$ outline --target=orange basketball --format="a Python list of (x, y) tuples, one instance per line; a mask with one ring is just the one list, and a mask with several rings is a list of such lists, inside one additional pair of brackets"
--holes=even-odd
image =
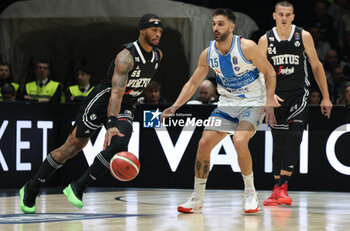
[(135, 155), (131, 153), (126, 151), (122, 151), (114, 155), (110, 162), (110, 171), (113, 177), (121, 181), (129, 181), (133, 179), (138, 175), (140, 168), (140, 163), (138, 159)]

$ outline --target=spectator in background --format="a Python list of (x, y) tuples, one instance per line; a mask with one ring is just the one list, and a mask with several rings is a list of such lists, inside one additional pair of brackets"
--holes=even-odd
[(313, 13), (309, 15), (308, 22), (309, 27), (315, 26), (319, 28), (320, 32), (320, 39), (323, 41), (327, 42), (332, 46), (330, 47), (335, 48), (338, 44), (337, 45), (338, 39), (337, 34), (333, 24), (333, 19), (327, 12), (327, 8), (328, 6), (326, 2), (318, 0), (314, 3)]
[(314, 41), (315, 46), (319, 60), (322, 62), (324, 61), (326, 54), (331, 48), (330, 44), (321, 40), (320, 39), (320, 31), (318, 27), (317, 27), (314, 26), (309, 29), (310, 34), (311, 34)]
[(345, 65), (345, 62), (339, 60), (338, 52), (332, 49), (326, 53), (325, 59), (323, 63), (323, 65), (325, 72), (327, 81), (328, 89), (330, 89), (330, 94), (332, 102), (334, 103), (334, 98), (332, 98), (332, 89), (334, 89), (334, 83), (332, 75), (333, 69), (337, 67), (342, 67), (342, 69)]
[(40, 60), (35, 63), (35, 67), (34, 73), (35, 71), (36, 80), (28, 83), (25, 85), (24, 98), (26, 100), (36, 101), (38, 102), (63, 103), (65, 101), (61, 83), (48, 79), (51, 72), (49, 62), (45, 60)]
[[(329, 6), (327, 12), (329, 15), (333, 17), (334, 21), (334, 23), (338, 23), (341, 19), (342, 21), (341, 17), (347, 13), (347, 10), (348, 0), (335, 0), (334, 3)], [(337, 26), (339, 25), (334, 25)]]
[(321, 103), (321, 99), (322, 99), (321, 93), (319, 89), (311, 89), (310, 92), (310, 104), (313, 105), (319, 105)]
[(207, 79), (203, 81), (199, 87), (199, 91), (200, 97), (195, 100), (191, 100), (186, 103), (189, 104), (217, 104), (218, 100), (216, 94), (216, 86), (209, 80)]
[(345, 27), (345, 32), (350, 32), (350, 2), (348, 2), (347, 6), (345, 8), (345, 12), (342, 16), (342, 20), (344, 21)]
[(92, 91), (94, 87), (91, 85), (90, 81), (91, 77), (91, 73), (87, 67), (86, 66), (82, 66), (77, 69), (77, 71), (78, 77), (77, 75), (78, 84), (76, 85), (69, 86), (69, 87), (66, 92), (66, 102), (82, 102), (85, 98)]
[(144, 97), (140, 97), (138, 100), (138, 103), (141, 104), (158, 104), (167, 103), (167, 102), (164, 97), (163, 98), (160, 94), (161, 89), (161, 85), (157, 82), (153, 80), (153, 81), (150, 82), (144, 90)]
[(214, 98), (218, 100), (219, 96), (219, 94), (217, 90), (217, 86), (216, 77), (207, 77), (207, 78), (213, 85), (215, 89)]
[(327, 12), (333, 19), (333, 25), (337, 33), (338, 41), (338, 47), (342, 49), (344, 48), (344, 42), (342, 39), (344, 36), (345, 25), (343, 20), (342, 17), (342, 16), (346, 14), (346, 11), (348, 0), (335, 0), (335, 2), (329, 6)]
[(340, 60), (339, 57), (338, 52), (336, 50), (332, 49), (326, 53), (325, 59), (323, 64), (326, 71), (332, 72), (332, 71), (334, 68), (339, 66), (344, 67), (345, 65), (345, 63)]
[(346, 85), (350, 84), (350, 80), (349, 77), (344, 75), (343, 68), (339, 67), (337, 67), (333, 69), (332, 74), (333, 85), (331, 86), (330, 93), (332, 100), (334, 103), (337, 102), (337, 101), (342, 93), (344, 88)]
[(10, 65), (6, 63), (0, 63), (0, 101), (4, 100), (3, 99), (1, 91), (2, 86), (7, 83), (9, 83), (14, 87), (15, 91), (16, 93), (19, 87), (19, 84), (13, 82), (11, 77), (10, 70)]
[[(342, 53), (342, 58), (343, 60), (346, 64), (348, 67), (350, 64), (350, 32), (346, 32), (345, 34), (344, 43), (344, 49), (342, 51), (343, 55)], [(349, 73), (348, 75), (350, 75)]]
[(3, 84), (1, 89), (2, 101), (5, 102), (15, 102), (16, 98), (16, 91), (14, 86), (10, 83), (7, 83)]
[(350, 105), (350, 84), (348, 84), (344, 87), (343, 92), (340, 96), (338, 101), (338, 105)]

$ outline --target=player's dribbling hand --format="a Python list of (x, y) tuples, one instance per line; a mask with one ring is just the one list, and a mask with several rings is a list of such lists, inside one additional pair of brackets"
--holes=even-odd
[(119, 128), (113, 127), (112, 127), (108, 129), (106, 133), (104, 142), (104, 146), (103, 150), (104, 150), (110, 145), (112, 137), (116, 135), (121, 136), (119, 137), (123, 137), (125, 135), (121, 133), (118, 129)]
[(321, 102), (320, 106), (321, 108), (321, 113), (326, 116), (327, 116), (328, 120), (330, 118), (331, 112), (333, 106), (332, 102), (328, 99), (323, 99)]
[(176, 110), (177, 109), (173, 106), (172, 106), (168, 108), (163, 111), (161, 115), (161, 121), (165, 121), (163, 120), (175, 114)]

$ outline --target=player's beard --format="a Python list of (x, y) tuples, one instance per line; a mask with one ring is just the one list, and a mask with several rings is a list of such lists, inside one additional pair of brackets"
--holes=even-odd
[(219, 38), (215, 39), (217, 42), (221, 42), (225, 41), (228, 37), (230, 32), (229, 33), (229, 28), (227, 31), (221, 34)]
[(158, 44), (156, 44), (152, 43), (152, 41), (148, 35), (146, 33), (145, 35), (145, 39), (146, 43), (154, 48), (157, 48), (158, 46)]

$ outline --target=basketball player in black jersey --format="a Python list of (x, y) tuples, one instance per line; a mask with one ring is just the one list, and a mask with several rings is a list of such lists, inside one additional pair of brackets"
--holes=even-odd
[(106, 78), (92, 91), (79, 110), (77, 115), (75, 124), (65, 143), (60, 147), (49, 154), (34, 177), (27, 182), (20, 190), (20, 208), (25, 213), (36, 213), (35, 199), (39, 193), (40, 187), (47, 179), (52, 174), (68, 160), (74, 156), (85, 147), (88, 142), (89, 138), (96, 130), (104, 125), (107, 130), (104, 143), (104, 150), (97, 154), (93, 163), (78, 180), (70, 184), (63, 191), (71, 203), (79, 208), (83, 207), (82, 197), (84, 189), (109, 169), (109, 162), (115, 153), (126, 150), (132, 133), (132, 126), (134, 110), (137, 99), (154, 75), (157, 69), (163, 53), (157, 48), (163, 31), (163, 27), (159, 17), (153, 14), (146, 14), (139, 20), (139, 37), (137, 41), (125, 44), (110, 65)]
[(273, 205), (284, 204), (291, 205), (292, 201), (287, 192), (288, 188), (288, 180), (290, 179), (300, 151), (300, 145), (307, 116), (307, 102), (309, 94), (309, 83), (307, 69), (307, 60), (310, 64), (314, 75), (323, 97), (321, 104), (321, 112), (329, 118), (331, 113), (332, 105), (329, 96), (324, 69), (317, 56), (313, 40), (310, 33), (292, 24), (294, 17), (293, 10), (293, 6), (290, 2), (282, 1), (275, 4), (275, 11), (272, 16), (276, 22), (276, 26), (260, 38), (258, 45), (275, 69), (277, 78), (277, 82), (275, 96), (276, 105), (280, 103), (280, 107), (274, 109), (277, 123), (271, 127), (273, 139), (273, 170), (275, 183), (274, 190), (271, 196), (264, 201), (264, 205)]

